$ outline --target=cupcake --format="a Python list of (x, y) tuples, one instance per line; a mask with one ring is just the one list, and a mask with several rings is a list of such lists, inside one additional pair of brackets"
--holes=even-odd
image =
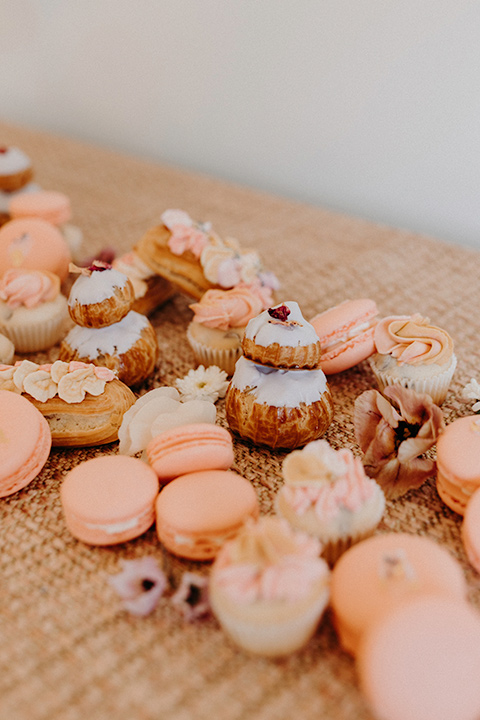
[(430, 324), (429, 319), (417, 314), (410, 316), (390, 316), (381, 320), (375, 328), (374, 341), (377, 352), (369, 361), (381, 392), (389, 385), (397, 383), (418, 393), (428, 393), (437, 405), (441, 404), (445, 399), (457, 362), (454, 352), (453, 341), (446, 331)]
[(189, 306), (194, 312), (194, 316), (187, 329), (187, 339), (193, 350), (197, 363), (206, 366), (215, 365), (226, 371), (229, 376), (233, 374), (236, 362), (241, 354), (241, 344), (247, 323), (261, 312), (265, 305), (269, 305), (272, 300), (271, 291), (266, 292), (258, 286), (241, 285), (229, 290), (221, 290), (211, 289), (206, 292), (198, 303)]
[(63, 337), (68, 316), (67, 300), (60, 292), (60, 280), (56, 274), (46, 271), (11, 268), (5, 272), (0, 281), (0, 332), (7, 336), (13, 343), (17, 352), (28, 353), (48, 349), (54, 345)]
[(318, 366), (320, 355), (320, 343), (312, 326), (304, 320), (297, 303), (289, 302), (265, 311), (248, 323), (242, 345), (244, 355), (237, 361), (234, 374), (227, 390), (226, 399), (226, 417), (231, 430), (243, 438), (262, 445), (292, 449), (319, 438), (328, 428), (333, 418), (333, 400), (324, 373)]
[(385, 499), (383, 491), (375, 481), (367, 477), (360, 460), (347, 448), (336, 451), (324, 439), (309, 443), (303, 450), (290, 453), (284, 460), (283, 471), (285, 483), (276, 496), (276, 511), (295, 528), (318, 538), (324, 547), (323, 556), (332, 565), (347, 548), (372, 534), (381, 520), (385, 507)]
[(329, 593), (329, 570), (327, 564), (319, 557), (320, 545), (316, 539), (291, 529), (287, 523), (277, 518), (264, 517), (256, 522), (247, 522), (236, 538), (224, 544), (213, 565), (210, 578), (209, 591), (212, 610), (224, 630), (237, 645), (248, 652), (271, 657), (283, 656), (302, 648), (313, 635), (328, 601)]

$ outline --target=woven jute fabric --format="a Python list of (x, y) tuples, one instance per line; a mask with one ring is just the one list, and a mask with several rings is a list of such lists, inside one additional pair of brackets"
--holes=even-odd
[[(75, 540), (66, 529), (58, 496), (63, 475), (79, 462), (101, 453), (117, 453), (117, 443), (99, 449), (53, 449), (44, 469), (27, 488), (0, 502), (0, 720), (211, 720), (372, 719), (372, 715), (360, 694), (354, 662), (340, 647), (328, 612), (307, 648), (285, 659), (275, 661), (249, 656), (233, 646), (212, 617), (198, 624), (187, 624), (169, 600), (170, 589), (150, 616), (137, 619), (124, 611), (107, 578), (120, 570), (120, 560), (151, 555), (168, 571), (173, 590), (186, 569), (206, 574), (209, 565), (182, 561), (163, 551), (153, 528), (137, 540), (107, 548), (90, 547)], [(74, 223), (84, 231), (86, 256), (113, 245), (118, 253), (129, 250), (168, 208), (184, 208), (193, 218), (211, 221), (218, 233), (238, 238), (243, 246), (255, 248), (282, 282), (281, 299), (298, 301), (307, 318), (347, 298), (372, 297), (383, 315), (419, 312), (447, 330), (455, 339), (458, 367), (443, 409), (447, 423), (472, 411), (460, 399), (461, 388), (478, 372), (480, 285), (480, 254), (404, 231), (377, 225), (95, 147), (4, 123), (0, 125), (0, 145), (18, 145), (32, 158), (36, 181), (45, 189), (60, 190), (71, 196)], [(447, 548), (464, 567), (471, 602), (480, 607), (480, 577), (468, 564), (460, 537), (461, 518), (441, 503), (432, 477), (419, 489), (388, 505), (379, 532), (403, 531), (429, 536)], [(186, 298), (177, 294), (152, 316), (161, 351), (158, 368), (142, 390), (173, 383), (195, 365), (185, 332), (191, 315)], [(376, 385), (367, 363), (330, 378), (336, 414), (326, 437), (335, 447), (347, 446), (360, 453), (354, 438), (352, 414), (355, 397)], [(281, 464), (286, 452), (261, 449), (235, 439), (235, 469), (251, 481), (257, 490), (263, 515), (273, 512), (273, 495), (282, 483)], [(217, 402), (219, 423), (226, 425), (223, 401)], [(31, 359), (50, 360), (55, 350)]]

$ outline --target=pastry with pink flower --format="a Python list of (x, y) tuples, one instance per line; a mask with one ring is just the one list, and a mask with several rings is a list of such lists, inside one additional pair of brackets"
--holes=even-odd
[(5, 271), (0, 280), (0, 332), (12, 341), (17, 353), (31, 353), (47, 349), (53, 346), (65, 335), (68, 318), (67, 298), (60, 293), (60, 278), (52, 272), (22, 268), (12, 268)]
[(161, 224), (150, 229), (133, 249), (138, 257), (156, 273), (170, 282), (181, 291), (198, 301), (206, 291), (212, 288), (229, 289), (242, 283), (248, 285), (256, 283), (271, 289), (278, 289), (278, 282), (273, 273), (264, 271), (259, 255), (256, 251), (242, 249), (237, 241), (231, 238), (223, 239), (212, 230), (211, 223), (195, 222), (184, 210), (168, 209), (161, 215)]
[(269, 307), (272, 301), (272, 293), (270, 289), (262, 287), (258, 284), (249, 285), (242, 284), (229, 290), (209, 289), (196, 304), (189, 305), (195, 314), (187, 329), (187, 338), (193, 350), (197, 363), (206, 366), (216, 365), (232, 376), (236, 362), (241, 354), (241, 344), (247, 323), (259, 314), (265, 306)]
[(313, 636), (328, 602), (330, 572), (327, 564), (320, 556), (321, 546), (318, 540), (291, 528), (286, 521), (272, 517), (263, 517), (256, 521), (248, 521), (236, 537), (224, 545), (215, 559), (210, 576), (209, 595), (212, 610), (223, 629), (237, 645), (248, 652), (269, 657), (280, 657), (301, 649)]
[(83, 362), (65, 362), (58, 360), (53, 363), (39, 364), (26, 359), (11, 365), (0, 365), (0, 390), (14, 392), (27, 398), (42, 414), (49, 424), (53, 446), (78, 447), (94, 446), (109, 443), (118, 439), (118, 431), (125, 413), (135, 403), (135, 396), (128, 386), (121, 382), (110, 369)]
[(323, 557), (332, 565), (347, 548), (372, 534), (382, 518), (385, 507), (385, 496), (380, 486), (366, 475), (361, 461), (347, 447), (336, 451), (326, 440), (318, 440), (310, 443), (301, 450), (295, 450), (285, 457), (282, 470), (285, 482), (276, 497), (276, 512), (287, 520), (291, 526), (319, 539), (324, 548)]

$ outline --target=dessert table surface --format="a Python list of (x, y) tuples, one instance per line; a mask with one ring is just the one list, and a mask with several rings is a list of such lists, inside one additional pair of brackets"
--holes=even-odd
[[(372, 715), (359, 691), (354, 660), (340, 648), (328, 611), (314, 637), (303, 650), (279, 661), (253, 657), (235, 648), (211, 616), (198, 623), (187, 623), (165, 595), (153, 613), (144, 619), (127, 614), (107, 579), (120, 571), (121, 560), (152, 556), (167, 570), (173, 589), (186, 569), (205, 575), (209, 565), (178, 560), (162, 549), (153, 527), (139, 539), (113, 547), (90, 547), (75, 540), (65, 528), (58, 491), (65, 473), (81, 461), (102, 453), (117, 453), (117, 442), (99, 448), (53, 449), (43, 471), (23, 490), (0, 501), (0, 718), (7, 720), (208, 720), (290, 720), (293, 716), (305, 720), (372, 720)], [(459, 364), (443, 408), (446, 422), (473, 412), (460, 398), (463, 386), (478, 373), (480, 285), (480, 253), (469, 249), (244, 188), (208, 177), (10, 124), (0, 123), (0, 144), (18, 146), (32, 158), (36, 181), (45, 189), (62, 191), (72, 199), (73, 221), (84, 232), (85, 256), (112, 245), (118, 254), (129, 250), (168, 208), (182, 208), (197, 220), (210, 220), (217, 231), (259, 251), (266, 265), (281, 280), (280, 300), (296, 300), (307, 318), (350, 297), (374, 298), (382, 315), (421, 313), (453, 336)], [(419, 489), (388, 503), (378, 532), (408, 532), (428, 536), (447, 548), (463, 567), (469, 587), (469, 600), (480, 609), (480, 577), (468, 564), (460, 537), (461, 518), (439, 501), (433, 476)], [(140, 391), (171, 384), (195, 365), (185, 332), (192, 314), (186, 298), (178, 293), (151, 316), (160, 347), (159, 366)], [(328, 379), (335, 402), (335, 418), (325, 437), (335, 447), (348, 446), (360, 455), (353, 431), (353, 405), (359, 393), (376, 386), (369, 365), (365, 363)], [(282, 483), (281, 464), (287, 452), (259, 448), (235, 439), (235, 469), (251, 481), (258, 492), (262, 515), (272, 513), (275, 493)], [(45, 362), (56, 358), (57, 348), (29, 359)], [(226, 425), (223, 399), (217, 402), (218, 423)]]

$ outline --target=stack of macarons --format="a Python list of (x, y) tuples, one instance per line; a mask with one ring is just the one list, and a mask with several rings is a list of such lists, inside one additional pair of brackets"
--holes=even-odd
[(428, 538), (402, 533), (390, 533), (365, 540), (346, 552), (332, 571), (331, 586), (331, 602), (334, 620), (342, 646), (355, 656), (361, 688), (376, 717), (386, 720), (448, 720), (452, 719), (473, 720), (480, 716), (480, 615), (467, 601), (467, 585), (460, 565), (446, 550)]
[(232, 436), (225, 428), (209, 423), (198, 423), (178, 427), (161, 433), (150, 441), (146, 449), (146, 455), (161, 484), (166, 486), (159, 495), (156, 502), (156, 526), (159, 539), (169, 551), (182, 557), (198, 560), (212, 559), (226, 540), (235, 536), (247, 518), (258, 516), (258, 502), (254, 488), (245, 478), (230, 469), (234, 461)]

